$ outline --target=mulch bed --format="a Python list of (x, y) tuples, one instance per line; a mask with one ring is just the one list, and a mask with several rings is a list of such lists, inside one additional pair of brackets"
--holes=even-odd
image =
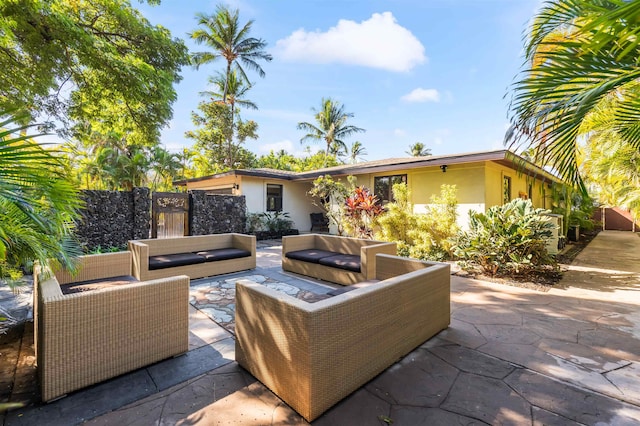
[(511, 276), (490, 276), (482, 274), (474, 274), (464, 271), (457, 272), (455, 275), (496, 283), (545, 292), (549, 291), (556, 284), (562, 279), (563, 273), (567, 268), (580, 253), (599, 232), (599, 230), (580, 233), (580, 240), (576, 242), (570, 241), (561, 252), (556, 257), (558, 264), (557, 268), (550, 268), (544, 271), (537, 271), (527, 274)]

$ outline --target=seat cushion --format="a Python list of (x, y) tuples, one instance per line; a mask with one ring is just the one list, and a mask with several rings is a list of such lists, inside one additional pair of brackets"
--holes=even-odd
[(108, 288), (133, 283), (138, 281), (135, 277), (127, 275), (128, 276), (121, 276), (104, 278), (71, 283), (60, 285), (61, 290), (63, 294), (70, 294)]
[(163, 255), (149, 256), (149, 270), (154, 270), (167, 268), (181, 266), (196, 264), (205, 262), (205, 258), (194, 253), (179, 253), (177, 254), (171, 254)]
[(200, 251), (195, 254), (204, 257), (207, 262), (225, 260), (239, 258), (247, 257), (251, 256), (251, 252), (242, 249), (234, 248), (225, 248), (221, 249), (217, 249), (205, 251)]
[(361, 259), (359, 255), (338, 254), (336, 255), (320, 258), (318, 263), (322, 265), (329, 266), (346, 270), (354, 272), (361, 272)]
[(299, 260), (312, 263), (319, 263), (320, 259), (337, 255), (337, 253), (329, 251), (316, 249), (306, 249), (302, 250), (287, 252), (285, 256), (290, 259)]

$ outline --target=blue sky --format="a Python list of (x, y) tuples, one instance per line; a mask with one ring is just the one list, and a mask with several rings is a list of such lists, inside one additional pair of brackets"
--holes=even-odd
[[(405, 156), (410, 144), (421, 141), (436, 155), (500, 149), (508, 123), (508, 89), (522, 65), (523, 34), (540, 1), (536, 0), (270, 0), (243, 0), (227, 2), (231, 7), (239, 9), (241, 22), (255, 20), (251, 35), (266, 40), (274, 61), (263, 64), (266, 78), (249, 73), (254, 86), (246, 96), (258, 105), (259, 111), (242, 110), (242, 119), (253, 119), (259, 124), (258, 141), (248, 141), (246, 147), (259, 155), (281, 149), (300, 155), (305, 147), (299, 142), (304, 133), (296, 129), (297, 122), (304, 121), (313, 122), (313, 107), (319, 107), (322, 97), (331, 97), (343, 103), (347, 112), (355, 114), (349, 123), (367, 130), (347, 140), (347, 145), (359, 139), (367, 151), (366, 160)], [(172, 152), (193, 144), (183, 133), (194, 128), (190, 118), (201, 98), (198, 93), (207, 89), (207, 77), (224, 68), (222, 59), (198, 70), (183, 68), (183, 80), (177, 87), (178, 99), (173, 106), (174, 118), (162, 134), (162, 143)], [(213, 13), (218, 1), (164, 0), (160, 6), (138, 5), (149, 22), (167, 27), (175, 37), (182, 38), (191, 50), (198, 51), (206, 48), (194, 44), (186, 34), (197, 28), (196, 12)], [(311, 145), (314, 151), (323, 148), (321, 144)]]

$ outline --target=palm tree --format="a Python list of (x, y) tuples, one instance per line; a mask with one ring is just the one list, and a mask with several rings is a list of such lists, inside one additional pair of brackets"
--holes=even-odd
[[(236, 105), (254, 110), (258, 109), (257, 105), (253, 102), (244, 98), (247, 92), (251, 89), (252, 85), (250, 83), (246, 84), (242, 79), (239, 79), (236, 71), (234, 69), (227, 77), (225, 74), (219, 73), (209, 78), (208, 82), (214, 86), (215, 91), (208, 91), (200, 92), (200, 95), (208, 96), (215, 100), (216, 99), (222, 100), (230, 105), (234, 111)], [(225, 87), (227, 91), (226, 100), (224, 101), (224, 95)]]
[(247, 108), (257, 110), (257, 105), (244, 97), (248, 90), (252, 87), (251, 84), (245, 85), (244, 81), (238, 78), (236, 70), (232, 70), (228, 77), (221, 73), (209, 78), (209, 83), (212, 84), (218, 91), (207, 91), (199, 93), (202, 95), (210, 96), (212, 100), (219, 99), (224, 99), (224, 91), (227, 90), (226, 104), (230, 105), (231, 111), (230, 123), (231, 131), (226, 132), (228, 158), (233, 159), (233, 137), (236, 132), (235, 117), (236, 119), (236, 105)]
[(226, 82), (223, 92), (222, 101), (226, 103), (229, 90), (230, 77), (233, 67), (237, 70), (244, 81), (250, 83), (243, 66), (257, 72), (260, 77), (265, 77), (265, 72), (257, 61), (262, 60), (269, 62), (273, 57), (264, 50), (267, 44), (264, 40), (248, 36), (253, 23), (252, 19), (242, 27), (239, 21), (239, 10), (230, 11), (226, 6), (218, 5), (215, 14), (211, 15), (200, 13), (196, 15), (199, 25), (205, 27), (197, 29), (189, 35), (196, 43), (208, 45), (213, 51), (199, 52), (192, 54), (192, 63), (197, 67), (212, 62), (221, 56), (226, 62)]
[(65, 168), (62, 160), (33, 141), (34, 137), (41, 136), (25, 134), (36, 125), (15, 126), (15, 123), (24, 121), (27, 116), (0, 112), (0, 117), (10, 116), (0, 123), (0, 281), (10, 282), (20, 275), (19, 268), (30, 261), (37, 260), (46, 265), (52, 258), (68, 267), (72, 266), (73, 258), (80, 254), (80, 249), (73, 241), (71, 227), (74, 219), (78, 217), (79, 199), (73, 185), (64, 175)]
[[(153, 174), (152, 185), (151, 189), (157, 191), (159, 186), (164, 190), (171, 189), (173, 179), (177, 177), (182, 167), (182, 163), (180, 161), (180, 155), (172, 153), (160, 146), (156, 146), (151, 150), (150, 167)], [(162, 185), (158, 182), (158, 178), (162, 179)]]
[(637, 41), (640, 34), (640, 2), (609, 0), (552, 0), (544, 5), (533, 21), (525, 48), (525, 54), (528, 64), (514, 85), (510, 111), (512, 125), (505, 138), (507, 144), (529, 146), (535, 149), (537, 159), (542, 163), (551, 165), (564, 179), (585, 189), (578, 165), (579, 140), (587, 132), (585, 124), (591, 115), (606, 107), (612, 108), (611, 120), (598, 128), (612, 130), (636, 151), (640, 150), (640, 88), (637, 82), (640, 76), (637, 60), (640, 55), (640, 45)]
[(355, 141), (351, 146), (349, 153), (349, 159), (351, 164), (355, 164), (356, 163), (360, 160), (362, 160), (362, 156), (368, 155), (367, 154), (366, 148), (362, 145), (362, 143), (358, 141)]
[(347, 151), (346, 145), (342, 138), (350, 136), (355, 133), (364, 132), (364, 129), (351, 125), (347, 125), (346, 121), (355, 115), (351, 113), (344, 112), (344, 106), (330, 98), (323, 98), (321, 101), (321, 108), (318, 110), (312, 109), (315, 113), (316, 125), (306, 122), (299, 122), (296, 128), (308, 132), (301, 140), (301, 144), (308, 140), (315, 141), (323, 140), (326, 145), (325, 160), (331, 154), (335, 155), (342, 150)]
[(413, 157), (428, 156), (432, 155), (431, 153), (431, 149), (426, 147), (423, 143), (419, 142), (417, 142), (409, 146), (409, 151), (406, 151), (406, 153)]

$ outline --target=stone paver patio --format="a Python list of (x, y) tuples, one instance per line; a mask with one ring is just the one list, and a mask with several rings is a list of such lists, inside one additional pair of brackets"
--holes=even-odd
[[(600, 233), (576, 259), (560, 284), (546, 293), (452, 276), (452, 326), (415, 350), (320, 417), (313, 425), (420, 425), (485, 424), (620, 425), (640, 424), (640, 238), (637, 234), (608, 231)], [(185, 355), (162, 362), (75, 393), (47, 405), (35, 404), (0, 416), (0, 423), (7, 425), (68, 425), (235, 424), (258, 425), (283, 424), (307, 424), (297, 414), (234, 362), (234, 336), (193, 306), (190, 312), (190, 351)], [(279, 283), (292, 283), (296, 278), (282, 272), (279, 265), (279, 247), (259, 248), (258, 269), (229, 277), (260, 275)]]

